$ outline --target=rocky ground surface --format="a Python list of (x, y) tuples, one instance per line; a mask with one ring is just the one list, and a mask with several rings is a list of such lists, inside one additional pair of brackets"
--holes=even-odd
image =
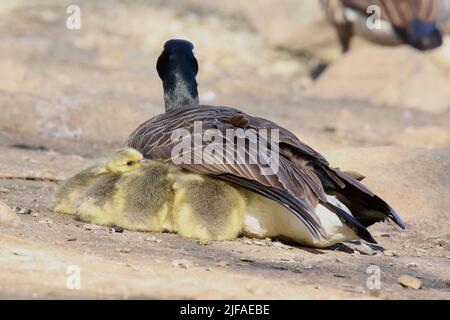
[[(324, 26), (316, 7), (289, 0), (281, 1), (287, 9), (271, 12), (270, 7), (262, 6), (259, 17), (236, 0), (220, 5), (215, 1), (112, 1), (105, 5), (91, 1), (80, 1), (82, 24), (81, 30), (68, 30), (65, 25), (67, 1), (2, 1), (0, 7), (0, 160), (0, 298), (234, 298), (443, 299), (450, 299), (450, 132), (448, 46), (430, 54), (419, 54), (407, 48), (375, 48), (363, 43), (356, 45), (348, 56), (341, 58), (331, 30)], [(163, 42), (172, 37), (188, 38), (194, 42), (200, 66), (199, 76), (201, 100), (205, 103), (235, 106), (253, 114), (271, 119), (292, 130), (304, 141), (323, 153), (334, 166), (356, 170), (366, 175), (365, 183), (394, 206), (407, 223), (407, 231), (402, 231), (392, 224), (378, 224), (369, 229), (385, 250), (351, 243), (324, 250), (316, 250), (270, 240), (241, 239), (204, 245), (177, 235), (132, 232), (112, 233), (108, 228), (88, 225), (51, 211), (52, 196), (60, 181), (119, 147), (130, 131), (144, 120), (162, 111), (162, 89), (154, 67)], [(325, 61), (333, 63), (315, 83), (308, 75), (316, 62)], [(81, 289), (69, 289), (72, 270), (80, 270)], [(381, 282), (379, 289), (370, 285), (378, 274)], [(278, 23), (264, 23), (271, 14)]]

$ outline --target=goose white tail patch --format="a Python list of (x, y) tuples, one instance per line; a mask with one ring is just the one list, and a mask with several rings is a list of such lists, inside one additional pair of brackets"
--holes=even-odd
[[(320, 204), (318, 204), (315, 210), (316, 215), (318, 216), (328, 236), (327, 240), (332, 244), (348, 240), (353, 240), (360, 238), (351, 229), (344, 225), (337, 215), (333, 212), (324, 206)], [(338, 207), (347, 213), (353, 216), (350, 210), (341, 202), (335, 196), (331, 195), (326, 195), (328, 202)]]
[[(350, 229), (343, 224), (336, 214), (320, 204), (315, 208), (315, 213), (319, 218), (327, 234), (327, 239), (322, 238), (318, 240), (314, 238), (301, 220), (283, 206), (273, 201), (258, 195), (252, 195), (248, 200), (243, 231), (244, 235), (265, 238), (281, 237), (290, 239), (300, 244), (316, 247), (326, 247), (342, 241), (358, 239), (358, 236)], [(331, 195), (327, 195), (328, 201), (334, 205), (351, 214), (348, 208), (335, 197)]]

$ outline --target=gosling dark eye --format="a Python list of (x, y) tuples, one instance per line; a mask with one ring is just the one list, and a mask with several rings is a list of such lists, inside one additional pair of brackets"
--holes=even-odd
[(125, 164), (128, 166), (134, 165), (133, 164), (134, 162), (133, 161), (129, 161)]

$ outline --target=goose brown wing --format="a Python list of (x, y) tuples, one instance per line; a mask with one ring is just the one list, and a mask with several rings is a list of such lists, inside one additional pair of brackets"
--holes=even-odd
[[(319, 185), (328, 194), (335, 194), (350, 210), (364, 227), (370, 226), (374, 223), (386, 220), (388, 218), (393, 221), (403, 229), (405, 229), (405, 224), (395, 210), (358, 180), (353, 174), (342, 171), (338, 168), (332, 168), (323, 156), (302, 142), (291, 132), (266, 119), (251, 117), (249, 117), (249, 126), (255, 129), (268, 128), (278, 128), (280, 131), (280, 148), (285, 156), (298, 168), (309, 169), (305, 172), (312, 172), (314, 177), (318, 177), (319, 181), (312, 185)], [(327, 203), (327, 199), (320, 198), (323, 203)], [(315, 195), (320, 196), (320, 190)], [(336, 214), (340, 216), (340, 212), (335, 211)]]
[[(126, 144), (139, 150), (148, 158), (173, 162), (172, 151), (179, 142), (172, 139), (172, 132), (181, 128), (187, 130), (193, 139), (210, 129), (223, 138), (225, 144), (235, 142), (227, 140), (226, 129), (252, 129), (258, 132), (262, 129), (268, 129), (267, 136), (259, 135), (257, 140), (270, 147), (274, 130), (278, 130), (278, 142), (279, 152), (278, 171), (273, 175), (262, 174), (267, 167), (260, 161), (259, 153), (256, 157), (248, 152), (247, 141), (245, 146), (236, 145), (236, 154), (244, 154), (246, 160), (241, 163), (213, 162), (185, 163), (179, 165), (188, 170), (218, 177), (242, 186), (278, 202), (285, 206), (299, 217), (316, 237), (319, 234), (326, 236), (318, 218), (313, 212), (318, 202), (328, 203), (325, 193), (335, 194), (350, 210), (364, 227), (389, 218), (404, 229), (404, 223), (392, 208), (360, 182), (337, 168), (332, 168), (323, 156), (302, 142), (291, 132), (268, 120), (250, 116), (234, 108), (209, 106), (198, 106), (172, 111), (149, 120), (137, 128), (129, 137)], [(202, 132), (196, 132), (194, 124), (201, 120)], [(204, 149), (206, 145), (200, 144), (199, 148)], [(253, 162), (248, 160), (253, 156)]]
[[(290, 161), (289, 145), (297, 139), (293, 134), (271, 122), (262, 119), (249, 116), (235, 109), (224, 107), (198, 106), (190, 108), (186, 108), (175, 110), (148, 120), (136, 129), (126, 141), (126, 145), (137, 149), (149, 158), (165, 161), (170, 161), (188, 170), (217, 177), (247, 188), (278, 202), (286, 207), (301, 219), (315, 237), (322, 236), (326, 237), (326, 233), (313, 210), (319, 201), (327, 201), (320, 181), (311, 168), (306, 165)], [(172, 152), (181, 141), (172, 139), (172, 133), (180, 129), (186, 130), (193, 142), (199, 138), (202, 143), (191, 148), (191, 159), (194, 160), (196, 148), (201, 150), (203, 155), (207, 145), (200, 136), (207, 132), (220, 137), (224, 146), (224, 154), (238, 161), (213, 161), (216, 159), (203, 159), (208, 161), (191, 161), (187, 163), (175, 163)], [(227, 135), (227, 129), (236, 130), (254, 130), (257, 143), (267, 146), (269, 152), (274, 151), (271, 142), (274, 129), (280, 130), (279, 135), (279, 155), (275, 170), (267, 173), (269, 169), (266, 163), (263, 163), (259, 148), (256, 154), (249, 151), (253, 150), (249, 145), (255, 142), (252, 138), (245, 137), (243, 144), (238, 143)], [(322, 161), (326, 161), (310, 148), (298, 142), (297, 148), (301, 149), (300, 154), (304, 154), (310, 158), (316, 157)], [(258, 129), (269, 129), (267, 136), (259, 134)], [(227, 145), (233, 145), (235, 150), (231, 155)], [(196, 126), (201, 120), (201, 130), (196, 130)]]

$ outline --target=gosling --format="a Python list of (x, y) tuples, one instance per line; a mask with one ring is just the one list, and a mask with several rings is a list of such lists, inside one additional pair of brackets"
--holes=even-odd
[(54, 211), (67, 214), (76, 214), (80, 200), (88, 188), (100, 180), (103, 181), (107, 180), (112, 182), (117, 181), (121, 173), (136, 169), (140, 164), (143, 159), (142, 154), (136, 150), (131, 148), (125, 148), (117, 151), (113, 155), (106, 163), (92, 166), (80, 172), (69, 179), (60, 187), (55, 196), (54, 205)]
[[(142, 155), (133, 149), (124, 149), (113, 155), (107, 165), (100, 168), (102, 173), (98, 175), (91, 174), (100, 170), (91, 168), (80, 173), (69, 180), (58, 193), (60, 199), (70, 199), (71, 213), (75, 212), (79, 220), (100, 225), (116, 225), (130, 230), (160, 232), (175, 232), (185, 237), (194, 238), (204, 242), (235, 239), (243, 229), (246, 206), (245, 194), (241, 190), (223, 181), (199, 174), (189, 172), (173, 165), (157, 161), (142, 159)], [(82, 188), (78, 176), (86, 176), (88, 171), (90, 179), (83, 179)], [(76, 197), (72, 196), (73, 185), (76, 186)], [(61, 207), (60, 202), (56, 207)]]

